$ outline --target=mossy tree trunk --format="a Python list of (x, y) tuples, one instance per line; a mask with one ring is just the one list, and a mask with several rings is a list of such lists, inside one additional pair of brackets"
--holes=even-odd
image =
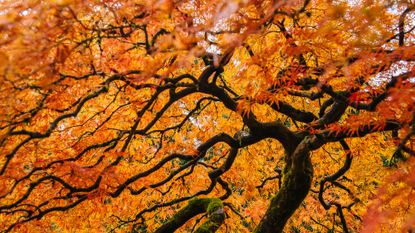
[(276, 195), (271, 199), (270, 204), (265, 214), (254, 232), (261, 233), (273, 233), (282, 232), (286, 223), (300, 205), (307, 195), (310, 189), (312, 180), (313, 172), (311, 161), (309, 156), (308, 139), (306, 138), (299, 144), (294, 152), (287, 154), (286, 165), (284, 169), (282, 186)]
[(225, 216), (223, 205), (221, 200), (217, 198), (196, 198), (191, 200), (190, 200), (188, 204), (183, 208), (178, 211), (172, 218), (157, 229), (154, 233), (173, 233), (184, 224), (193, 217), (203, 213), (207, 213), (207, 220), (195, 231), (198, 233), (214, 233), (220, 226), (224, 222)]
[(208, 218), (195, 232), (196, 233), (213, 233), (217, 231), (223, 222), (224, 222), (225, 218), (224, 208), (222, 202), (218, 199), (213, 199), (208, 206), (207, 210)]
[[(310, 157), (310, 139), (307, 137), (295, 146), (291, 147), (293, 151), (286, 151), (286, 165), (283, 172), (282, 185), (279, 191), (271, 200), (268, 208), (264, 216), (255, 230), (256, 233), (275, 233), (282, 232), (288, 220), (299, 207), (307, 195), (311, 186), (313, 175), (313, 169)], [(183, 208), (178, 212), (167, 222), (154, 232), (159, 233), (167, 233), (174, 232), (189, 220), (195, 216), (202, 213), (207, 213), (207, 220), (195, 231), (198, 233), (212, 233), (216, 231), (224, 221), (225, 217), (222, 201), (216, 198), (200, 198), (189, 201), (188, 205)]]

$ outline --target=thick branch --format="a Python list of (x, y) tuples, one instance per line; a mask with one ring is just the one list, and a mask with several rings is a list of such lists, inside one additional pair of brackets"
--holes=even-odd
[(223, 205), (221, 200), (216, 198), (197, 198), (190, 200), (186, 206), (178, 211), (170, 220), (157, 229), (154, 233), (170, 233), (174, 232), (192, 218), (200, 214), (207, 212), (208, 216), (208, 220), (203, 223), (196, 232), (215, 232), (218, 227), (223, 223), (224, 219), (224, 214)]
[(269, 206), (264, 216), (261, 220), (255, 231), (258, 233), (268, 233), (282, 232), (287, 221), (298, 208), (310, 190), (313, 174), (313, 170), (309, 155), (310, 148), (309, 147), (309, 138), (305, 138), (297, 147), (292, 155), (287, 155), (291, 158), (288, 161), (283, 173), (283, 181), (282, 186), (276, 195), (272, 198)]

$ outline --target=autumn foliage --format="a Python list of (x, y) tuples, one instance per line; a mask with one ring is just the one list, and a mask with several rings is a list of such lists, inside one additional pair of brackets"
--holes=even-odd
[(2, 0), (0, 4), (0, 232), (283, 232), (406, 232), (415, 230), (415, 162), (414, 157), (415, 111), (415, 3), (411, 0), (394, 1), (382, 0), (264, 0), (207, 1), (203, 0), (87, 0)]

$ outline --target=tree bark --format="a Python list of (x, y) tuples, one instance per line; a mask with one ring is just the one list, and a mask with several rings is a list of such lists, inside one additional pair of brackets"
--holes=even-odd
[(207, 209), (208, 218), (207, 219), (195, 232), (196, 233), (213, 233), (217, 231), (224, 221), (225, 220), (225, 216), (223, 204), (219, 199), (214, 199), (209, 205)]
[(225, 215), (222, 202), (219, 198), (196, 198), (189, 201), (188, 205), (187, 205), (176, 213), (172, 218), (157, 229), (154, 233), (172, 233), (174, 232), (192, 218), (197, 215), (207, 212), (208, 217), (206, 221), (195, 231), (201, 233), (214, 233), (218, 229), (225, 219)]
[(271, 199), (270, 204), (264, 216), (261, 220), (255, 231), (257, 233), (277, 233), (282, 232), (286, 223), (300, 205), (307, 195), (310, 189), (312, 180), (313, 172), (312, 164), (309, 155), (309, 147), (308, 138), (305, 138), (297, 147), (295, 151), (291, 154), (288, 154), (286, 159), (287, 163), (284, 169), (282, 186), (276, 195)]

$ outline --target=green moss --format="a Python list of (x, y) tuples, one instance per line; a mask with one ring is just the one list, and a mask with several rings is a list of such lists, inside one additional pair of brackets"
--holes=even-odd
[(205, 224), (203, 224), (194, 232), (197, 233), (212, 233), (212, 231), (210, 231), (210, 227), (209, 225), (204, 223)]
[(270, 205), (266, 213), (255, 231), (256, 232), (282, 232), (287, 221), (299, 206), (306, 196), (311, 186), (313, 171), (312, 165), (308, 157), (305, 157), (303, 168), (303, 170), (296, 170), (291, 166), (288, 165), (284, 168), (281, 187), (277, 194), (271, 199)]
[(156, 233), (168, 233), (173, 232), (179, 228), (184, 224), (190, 219), (199, 214), (206, 212), (212, 198), (194, 198), (190, 200), (189, 200), (188, 204), (177, 212), (171, 219), (167, 221), (159, 228), (154, 232)]
[(224, 221), (225, 217), (225, 214), (223, 210), (223, 204), (221, 200), (217, 198), (211, 198), (208, 207), (207, 205), (207, 209), (208, 219), (194, 232), (199, 233), (212, 233), (216, 232), (216, 231)]
[(221, 208), (223, 208), (223, 204), (221, 200), (217, 198), (211, 198), (210, 202), (207, 208), (207, 211), (208, 215), (212, 214), (212, 213)]
[(160, 228), (155, 231), (155, 233), (169, 233), (173, 232), (182, 226), (186, 222), (193, 217), (199, 214), (206, 212), (208, 215), (208, 219), (200, 226), (196, 232), (201, 233), (213, 233), (218, 229), (225, 219), (225, 215), (223, 209), (223, 204), (221, 200), (217, 198), (194, 198), (189, 200), (188, 204), (177, 212), (170, 220), (163, 224)]
[(209, 205), (214, 198), (191, 198), (193, 199), (189, 200), (188, 205), (189, 206), (201, 207), (202, 208), (206, 210)]

